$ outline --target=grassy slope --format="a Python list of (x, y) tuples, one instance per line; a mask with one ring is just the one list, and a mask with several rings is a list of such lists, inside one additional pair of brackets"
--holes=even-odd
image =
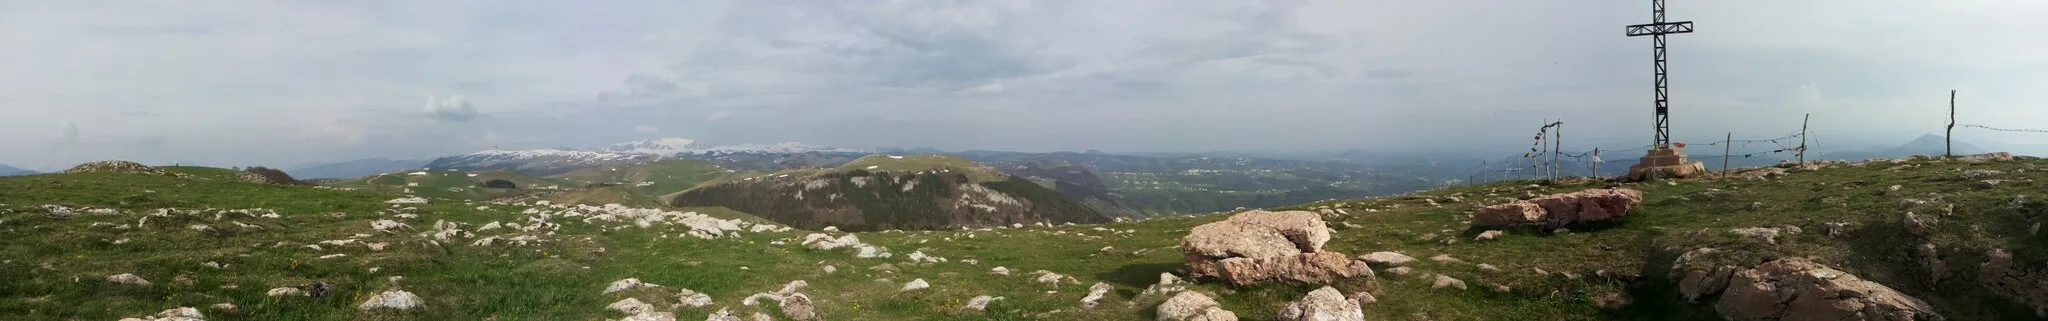
[[(697, 319), (721, 306), (747, 313), (775, 306), (740, 306), (737, 299), (805, 279), (821, 314), (828, 319), (1021, 320), (1033, 319), (1148, 320), (1159, 297), (1126, 304), (1159, 274), (1180, 268), (1179, 239), (1191, 226), (1222, 219), (1218, 216), (1171, 218), (1090, 226), (969, 231), (861, 233), (862, 241), (889, 247), (896, 259), (854, 259), (849, 251), (820, 251), (766, 243), (803, 233), (748, 233), (742, 241), (661, 238), (639, 228), (602, 232), (582, 224), (568, 224), (559, 242), (536, 248), (494, 249), (454, 246), (445, 250), (407, 241), (412, 235), (378, 236), (366, 240), (399, 242), (395, 249), (373, 253), (351, 247), (347, 259), (312, 260), (325, 252), (251, 245), (287, 240), (301, 244), (363, 232), (388, 195), (119, 174), (68, 174), (0, 178), (0, 202), (18, 208), (49, 203), (113, 206), (135, 209), (162, 207), (271, 207), (286, 214), (281, 221), (243, 220), (272, 227), (270, 231), (215, 237), (182, 228), (191, 221), (153, 223), (147, 233), (86, 228), (92, 222), (133, 223), (136, 216), (58, 219), (39, 214), (0, 215), (0, 240), (37, 240), (0, 245), (0, 257), (15, 258), (1, 268), (0, 311), (30, 319), (106, 319), (150, 313), (170, 307), (232, 302), (242, 306), (243, 314), (208, 314), (213, 320), (502, 319), (588, 319), (617, 316), (602, 309), (620, 296), (598, 294), (607, 282), (626, 277), (707, 292), (716, 300), (716, 307), (682, 310), (678, 319)], [(1624, 221), (1549, 236), (1516, 229), (1496, 241), (1470, 241), (1478, 231), (1462, 225), (1464, 211), (1486, 202), (1485, 190), (1527, 184), (1523, 182), (1451, 188), (1408, 197), (1332, 202), (1353, 214), (1330, 219), (1337, 232), (1327, 249), (1354, 254), (1393, 249), (1424, 260), (1414, 265), (1419, 273), (1441, 273), (1468, 281), (1473, 290), (1430, 290), (1428, 278), (1382, 276), (1379, 302), (1366, 308), (1369, 320), (1400, 320), (1420, 312), (1437, 320), (1717, 320), (1707, 305), (1678, 304), (1662, 269), (1677, 253), (1702, 245), (1748, 253), (1747, 261), (1790, 255), (1806, 256), (1930, 301), (1951, 319), (2021, 319), (2032, 313), (1986, 294), (1976, 283), (1974, 268), (1984, 250), (2004, 246), (2031, 267), (2044, 260), (2041, 236), (2027, 236), (2026, 227), (2039, 213), (2000, 207), (2014, 195), (2041, 191), (2042, 172), (2048, 162), (2032, 159), (1997, 164), (1932, 164), (1900, 172), (1883, 171), (1892, 164), (1834, 168), (1768, 181), (1732, 180), (1639, 185), (1648, 200)], [(1900, 198), (1930, 199), (1932, 192), (1957, 205), (1957, 215), (1936, 224), (1935, 242), (1954, 271), (1938, 286), (1923, 286), (1903, 254), (1912, 242), (1900, 226)], [(1196, 288), (1218, 294), (1225, 307), (1247, 320), (1270, 320), (1279, 308), (1312, 288), (1273, 286), (1231, 289), (1205, 283)], [(428, 309), (401, 314), (363, 314), (352, 307), (379, 288), (387, 275), (405, 275), (405, 288), (428, 299)], [(261, 296), (263, 289), (312, 279), (336, 283), (339, 296), (275, 300)], [(439, 201), (421, 218), (481, 223), (520, 217)], [(1746, 242), (1722, 232), (1731, 227), (1799, 225), (1809, 232), (1781, 238), (1776, 246)], [(1987, 190), (1955, 177), (1959, 168), (2005, 169), (2005, 183)], [(1636, 304), (1619, 311), (1601, 310), (1587, 301), (1589, 294), (1631, 290)], [(1101, 308), (1083, 311), (1077, 306), (1089, 283), (1100, 281), (1117, 286)], [(1072, 275), (1083, 282), (1049, 289), (1020, 274), (1041, 269)], [(159, 284), (149, 289), (126, 288), (97, 281), (106, 275), (131, 271)], [(1484, 273), (1469, 265), (1426, 262), (1439, 253), (1500, 267), (1504, 273)], [(983, 313), (957, 309), (974, 295), (1005, 296)], [(924, 266), (906, 263), (902, 257), (915, 249), (954, 261)], [(1430, 208), (1419, 197), (1464, 193), (1466, 201)], [(1822, 222), (1856, 222), (1844, 236), (1831, 238), (1820, 233)], [(1599, 271), (1645, 277), (1631, 288), (1596, 276)], [(901, 284), (917, 277), (931, 282), (932, 289), (898, 294)], [(237, 265), (227, 270), (209, 270), (196, 264), (209, 259), (228, 259)], [(1530, 268), (1584, 275), (1580, 280), (1537, 276)], [(196, 286), (169, 286), (177, 273), (194, 273)], [(1004, 277), (985, 273), (993, 266), (1007, 266), (1019, 275)], [(1511, 285), (1511, 294), (1484, 291), (1489, 282)], [(902, 271), (887, 274), (866, 268), (890, 262)], [(1876, 191), (1895, 183), (1903, 189), (1883, 197)], [(1847, 197), (1842, 206), (1819, 201), (1832, 196)], [(824, 274), (819, 262), (840, 267), (839, 273)], [(126, 237), (136, 241), (114, 246), (105, 240)], [(1558, 186), (1556, 192), (1593, 186)], [(317, 214), (345, 212), (343, 219)], [(293, 269), (288, 259), (307, 262)], [(1446, 246), (1443, 236), (1461, 240)]]
[[(588, 168), (548, 177), (553, 179), (584, 184), (601, 183), (619, 184), (636, 195), (653, 198), (690, 189), (704, 184), (759, 175), (766, 172), (756, 171), (734, 171), (726, 169), (708, 161), (692, 159), (666, 159), (668, 160), (622, 166)], [(641, 182), (653, 183), (646, 186), (636, 186)]]

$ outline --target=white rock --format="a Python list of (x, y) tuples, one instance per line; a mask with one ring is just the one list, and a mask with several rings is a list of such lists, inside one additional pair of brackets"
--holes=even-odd
[(422, 307), (424, 301), (410, 292), (393, 290), (380, 293), (367, 300), (358, 306), (359, 310), (387, 309), (406, 310)]
[(992, 274), (1007, 276), (1011, 274), (1011, 270), (1005, 267), (999, 266), (991, 269), (990, 272)]
[(908, 291), (929, 288), (930, 286), (924, 279), (919, 278), (907, 283), (902, 287), (901, 291)]
[(1414, 262), (1416, 259), (1396, 252), (1382, 251), (1359, 256), (1358, 258), (1367, 262), (1370, 266), (1377, 267), (1399, 267)]
[(1001, 300), (1005, 298), (1001, 297), (991, 297), (986, 295), (982, 295), (971, 298), (964, 308), (978, 311), (985, 310), (988, 304), (996, 300)]
[(653, 311), (655, 307), (634, 298), (629, 297), (606, 306), (608, 310), (617, 311), (622, 313), (631, 315), (640, 314)]
[(286, 296), (308, 296), (309, 294), (297, 288), (289, 287), (276, 287), (278, 288), (273, 288), (267, 291), (267, 296), (273, 297)]
[(1340, 292), (1333, 287), (1325, 286), (1309, 293), (1300, 300), (1290, 303), (1280, 312), (1278, 320), (1292, 321), (1365, 321), (1359, 301), (1347, 298)]
[(713, 303), (713, 299), (706, 294), (700, 293), (687, 289), (682, 289), (679, 295), (679, 306), (698, 307), (702, 307), (707, 306)]
[(635, 288), (644, 286), (645, 284), (636, 278), (628, 278), (616, 281), (607, 286), (607, 288), (600, 294), (606, 294)]
[(1099, 305), (1100, 301), (1106, 293), (1113, 289), (1113, 287), (1105, 283), (1098, 282), (1090, 287), (1090, 291), (1081, 301), (1084, 308), (1091, 309)]
[(108, 281), (125, 284), (144, 286), (150, 286), (151, 282), (133, 274), (127, 273), (122, 273), (124, 274), (111, 275), (106, 278)]

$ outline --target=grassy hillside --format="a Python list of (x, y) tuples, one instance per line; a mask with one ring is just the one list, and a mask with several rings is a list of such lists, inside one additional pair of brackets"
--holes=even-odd
[[(723, 307), (741, 315), (763, 312), (784, 320), (773, 300), (754, 306), (739, 304), (749, 293), (769, 292), (798, 279), (825, 320), (1152, 320), (1152, 310), (1163, 298), (1137, 296), (1157, 275), (1181, 268), (1180, 239), (1190, 228), (1223, 216), (1161, 218), (1138, 222), (1013, 229), (856, 233), (862, 242), (886, 247), (893, 258), (855, 259), (851, 250), (818, 251), (795, 245), (805, 232), (740, 233), (739, 239), (674, 238), (683, 229), (671, 226), (635, 228), (630, 223), (589, 224), (576, 219), (559, 219), (563, 229), (528, 247), (480, 247), (467, 245), (473, 238), (436, 246), (417, 235), (437, 220), (478, 224), (522, 220), (525, 206), (491, 205), (487, 209), (438, 198), (410, 223), (416, 230), (390, 234), (369, 230), (369, 220), (391, 218), (378, 212), (393, 195), (162, 176), (87, 173), (0, 178), (0, 314), (32, 320), (111, 319), (148, 314), (178, 306), (201, 307), (211, 320), (590, 320), (623, 317), (604, 306), (632, 294), (690, 321)], [(1991, 295), (1975, 278), (1984, 253), (1997, 247), (2011, 252), (2029, 270), (2048, 265), (2048, 242), (2028, 229), (2048, 212), (2041, 200), (2048, 161), (2032, 158), (1981, 165), (1931, 160), (1830, 167), (1773, 178), (1662, 182), (1623, 185), (1644, 191), (1645, 203), (1621, 221), (1572, 227), (1558, 234), (1511, 228), (1501, 239), (1474, 242), (1480, 230), (1466, 227), (1465, 212), (1524, 192), (1550, 193), (1602, 187), (1588, 182), (1529, 187), (1535, 181), (1440, 189), (1412, 195), (1292, 206), (1345, 212), (1327, 217), (1335, 238), (1325, 248), (1352, 254), (1396, 250), (1422, 260), (1412, 265), (1416, 274), (1379, 276), (1378, 301), (1364, 308), (1368, 320), (1719, 320), (1710, 305), (1680, 303), (1665, 273), (1676, 254), (1707, 245), (1735, 254), (1714, 259), (1724, 263), (1752, 264), (1776, 257), (1803, 256), (1927, 300), (1950, 320), (2034, 319), (2032, 311), (2011, 301)], [(1193, 289), (1213, 294), (1243, 320), (1270, 320), (1287, 302), (1314, 288), (1267, 285), (1235, 289), (1205, 282)], [(270, 208), (281, 218), (152, 217), (142, 228), (120, 230), (94, 224), (137, 224), (140, 212), (161, 207)], [(608, 283), (628, 277), (709, 294), (714, 304), (703, 308), (673, 308), (674, 297), (630, 293), (600, 294)], [(426, 300), (427, 307), (409, 312), (362, 312), (354, 308), (369, 295), (390, 287), (387, 277), (404, 276), (396, 283)], [(1939, 247), (1951, 270), (1937, 284), (1911, 263), (1910, 248), (1923, 242)], [(336, 285), (333, 296), (272, 298), (263, 296), (264, 289), (321, 281)], [(53, 217), (40, 204), (115, 207), (131, 212), (120, 216)], [(1733, 228), (1798, 226), (1806, 232), (1763, 243), (1726, 232)], [(376, 252), (360, 246), (312, 251), (302, 246), (322, 240), (351, 238), (394, 245)], [(1903, 228), (1904, 211), (1931, 219), (1927, 241), (1916, 239)], [(1115, 287), (1096, 309), (1079, 308), (1079, 301), (1095, 281)], [(1590, 298), (1603, 293), (1626, 293), (1634, 303), (1618, 309), (1601, 309)], [(1029, 271), (1048, 269), (1080, 282), (1050, 286), (1032, 282)], [(1428, 274), (1442, 274), (1469, 282), (1471, 290), (1431, 289)], [(148, 288), (111, 284), (102, 279), (116, 273), (133, 273), (156, 283)], [(1998, 170), (1999, 185), (1982, 185), (1978, 179), (1961, 179), (1963, 170)], [(977, 294), (1006, 298), (989, 304), (986, 312), (960, 308)], [(263, 229), (192, 230), (189, 225), (232, 226), (229, 220), (264, 226)], [(912, 251), (947, 258), (946, 263), (912, 263), (905, 256)], [(932, 288), (900, 291), (904, 282), (923, 278)], [(227, 301), (239, 305), (239, 313), (203, 309)], [(1445, 253), (1468, 263), (1430, 262), (1429, 257)], [(987, 272), (1000, 265), (1016, 272), (1008, 277)], [(233, 264), (224, 270), (199, 265), (224, 260)], [(1347, 290), (1370, 288), (1354, 281), (1338, 285)], [(1829, 223), (1848, 223), (1831, 237)], [(1499, 272), (1481, 270), (1479, 262), (1498, 267)], [(1507, 293), (1490, 290), (1492, 284), (1507, 285)], [(2030, 195), (2030, 201), (2011, 202), (2016, 195)]]
[[(577, 184), (533, 176), (509, 170), (459, 171), (436, 170), (432, 171), (404, 171), (374, 175), (332, 183), (325, 185), (340, 188), (350, 188), (389, 193), (399, 193), (409, 189), (419, 196), (473, 200), (480, 200), (516, 194), (534, 190), (581, 187)], [(514, 183), (517, 188), (509, 189), (480, 187), (483, 183), (495, 179), (503, 179)], [(411, 175), (422, 172), (427, 175)]]
[(706, 186), (668, 196), (667, 204), (686, 207), (711, 206), (731, 208), (795, 227), (813, 230), (831, 226), (850, 231), (898, 229), (930, 229), (1053, 222), (1101, 223), (1110, 219), (1086, 205), (1024, 179), (1010, 176), (1000, 181), (980, 181), (965, 171), (881, 172), (854, 169), (845, 171), (799, 170)]
[(874, 172), (910, 173), (926, 171), (961, 171), (976, 182), (990, 182), (1006, 180), (1005, 175), (994, 169), (966, 158), (946, 155), (884, 155), (878, 154), (863, 157), (837, 167), (837, 171), (844, 172), (859, 170)]
[(640, 197), (656, 198), (660, 196), (691, 189), (706, 183), (712, 183), (747, 177), (756, 176), (767, 173), (762, 171), (742, 171), (726, 169), (708, 161), (693, 159), (667, 159), (659, 161), (621, 166), (596, 167), (583, 169), (548, 177), (553, 179), (586, 185), (593, 184), (607, 184), (618, 185)]

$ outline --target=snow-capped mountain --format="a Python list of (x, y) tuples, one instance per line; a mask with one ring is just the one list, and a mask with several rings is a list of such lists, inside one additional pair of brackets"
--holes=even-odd
[(563, 173), (577, 169), (596, 166), (622, 165), (656, 160), (662, 157), (655, 155), (551, 149), (539, 150), (489, 150), (463, 155), (438, 158), (428, 164), (427, 168), (437, 170), (445, 169), (462, 170), (513, 170), (541, 176)]
[[(513, 170), (541, 176), (563, 173), (581, 168), (629, 164), (669, 158), (694, 158), (710, 160), (734, 168), (762, 168), (817, 167), (858, 157), (863, 151), (792, 142), (772, 144), (751, 144), (711, 146), (682, 138), (662, 138), (621, 143), (599, 148), (583, 149), (489, 150), (469, 154), (438, 158), (425, 166), (431, 170)], [(811, 154), (827, 154), (832, 157), (822, 157)]]
[(593, 150), (604, 152), (669, 156), (688, 155), (710, 155), (755, 153), (762, 154), (785, 154), (815, 152), (862, 152), (858, 150), (837, 148), (797, 142), (785, 142), (773, 144), (747, 144), (716, 146), (705, 145), (689, 139), (679, 138), (662, 138), (658, 139), (635, 141), (616, 144)]

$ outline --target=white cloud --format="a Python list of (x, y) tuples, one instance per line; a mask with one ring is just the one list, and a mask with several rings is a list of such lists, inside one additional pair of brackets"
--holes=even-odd
[(59, 125), (62, 131), (61, 142), (69, 144), (78, 142), (79, 134), (79, 129), (76, 123), (68, 120), (60, 122)]
[(639, 125), (633, 128), (634, 133), (648, 134), (652, 134), (657, 132), (660, 130), (656, 127), (651, 125)]
[(712, 113), (706, 117), (706, 122), (714, 122), (722, 120), (732, 115), (734, 111), (728, 110), (720, 110)]
[(480, 115), (475, 107), (461, 95), (455, 95), (442, 98), (429, 97), (427, 102), (423, 108), (428, 117), (436, 120), (457, 122), (473, 120)]

